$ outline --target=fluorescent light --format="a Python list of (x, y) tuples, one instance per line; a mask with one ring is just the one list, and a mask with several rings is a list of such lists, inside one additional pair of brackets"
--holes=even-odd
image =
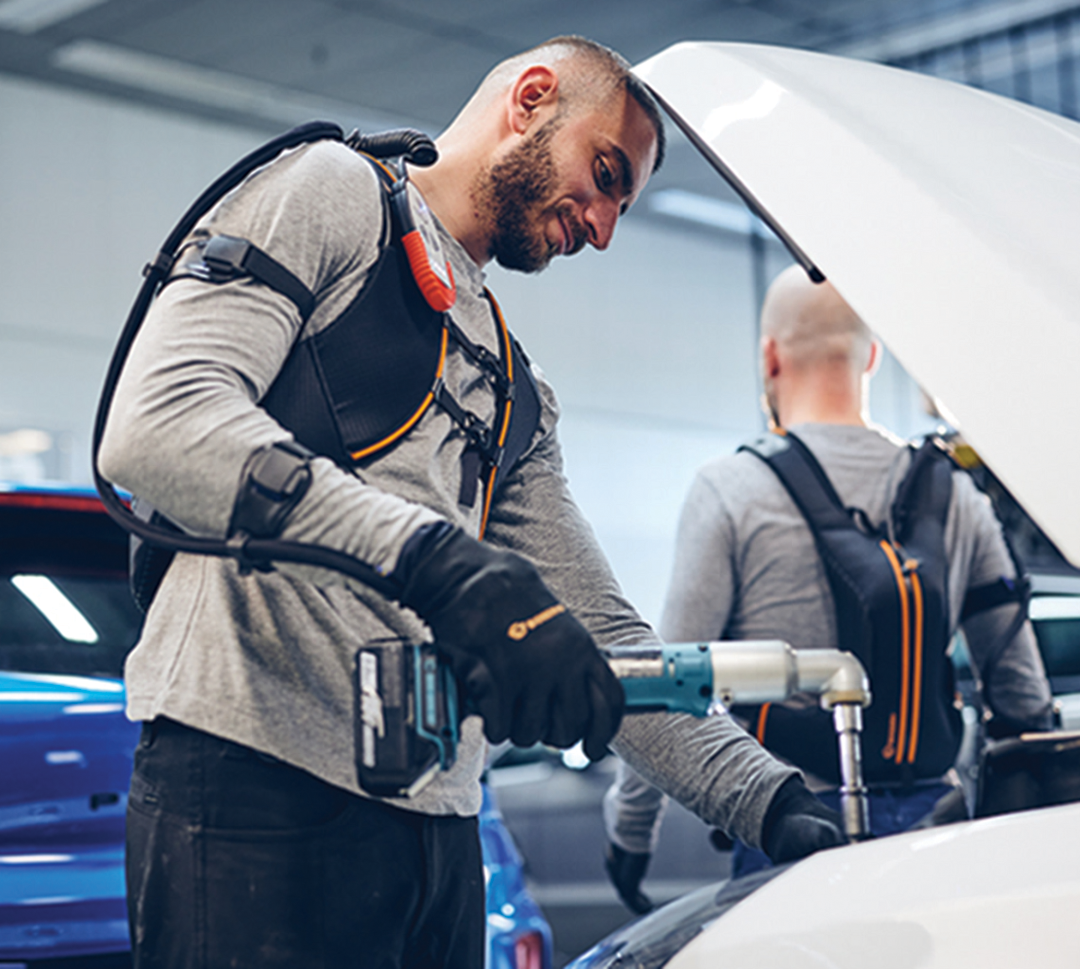
[(1080, 619), (1080, 596), (1036, 596), (1031, 599), (1029, 607), (1029, 617), (1033, 620)]
[(1008, 0), (996, 5), (967, 9), (960, 13), (880, 35), (873, 39), (833, 48), (833, 52), (847, 56), (880, 61), (897, 60), (978, 39), (1075, 9), (1077, 0), (1026, 0), (1022, 3)]
[(0, 0), (0, 27), (27, 34), (32, 33), (101, 4), (106, 0)]
[[(62, 712), (66, 715), (99, 714), (106, 714), (118, 712), (124, 710), (124, 705), (120, 703), (79, 703), (64, 707)], [(2, 969), (2, 964), (0, 964), (0, 969)]]
[(31, 703), (44, 702), (70, 702), (81, 697), (77, 694), (56, 692), (26, 691), (0, 691), (0, 702), (6, 703), (11, 702), (27, 702)]
[(0, 864), (14, 865), (23, 864), (33, 864), (66, 863), (74, 860), (74, 856), (69, 854), (21, 854), (0, 856)]
[(48, 433), (37, 429), (26, 428), (0, 435), (0, 456), (15, 456), (45, 453), (53, 447), (52, 437)]
[(64, 639), (73, 642), (92, 644), (99, 641), (97, 632), (73, 603), (47, 576), (37, 575), (16, 575), (11, 578), (12, 583), (39, 611)]
[(244, 77), (92, 40), (79, 40), (55, 49), (50, 59), (52, 65), (63, 70), (210, 107), (253, 116), (289, 126), (314, 119), (334, 120), (369, 131), (410, 124), (407, 120), (369, 112), (355, 104), (317, 96)]
[[(121, 693), (124, 689), (123, 683), (118, 681), (100, 679), (102, 678), (71, 675), (48, 674), (45, 678), (49, 683), (92, 692)], [(35, 675), (35, 683), (41, 680), (41, 675)]]
[(762, 222), (742, 205), (705, 196), (679, 189), (663, 189), (649, 195), (648, 202), (650, 210), (656, 213), (743, 235), (764, 234), (768, 231)]

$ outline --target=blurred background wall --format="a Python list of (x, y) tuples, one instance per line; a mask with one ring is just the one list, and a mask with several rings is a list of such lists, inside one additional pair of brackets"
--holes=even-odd
[[(657, 619), (679, 504), (697, 465), (762, 430), (756, 361), (754, 256), (748, 235), (663, 225), (630, 215), (620, 227), (611, 250), (558, 261), (536, 279), (492, 267), (488, 275), (512, 328), (560, 393), (568, 475), (627, 592), (649, 618)], [(140, 272), (181, 214), (210, 180), (262, 140), (256, 132), (0, 75), (0, 222), (3, 228), (3, 297), (0, 301), (0, 477), (28, 480), (48, 478), (88, 482), (90, 426), (111, 348), (140, 283)], [(874, 382), (874, 417), (904, 435), (924, 425), (916, 389), (891, 361)], [(768, 279), (790, 262), (780, 245), (767, 242), (764, 257)]]
[[(89, 481), (89, 431), (106, 362), (146, 264), (183, 210), (212, 178), (269, 134), (306, 117), (415, 122), (435, 135), (486, 69), (501, 57), (562, 31), (589, 33), (639, 59), (683, 37), (788, 43), (868, 57), (990, 88), (1076, 115), (1077, 9), (1069, 3), (1032, 0), (1025, 4), (947, 0), (828, 2), (600, 3), (592, 5), (476, 2), (449, 6), (418, 0), (379, 4), (233, 0), (0, 0), (0, 479)], [(585, 252), (532, 279), (491, 268), (489, 276), (512, 328), (561, 393), (567, 474), (627, 592), (649, 619), (658, 620), (679, 506), (697, 465), (762, 430), (756, 358), (756, 316), (764, 284), (790, 261), (785, 251), (737, 207), (732, 193), (673, 132), (672, 160), (622, 224), (608, 253)], [(887, 354), (872, 393), (872, 416), (903, 437), (929, 429), (918, 390)], [(673, 216), (673, 201), (707, 211)]]

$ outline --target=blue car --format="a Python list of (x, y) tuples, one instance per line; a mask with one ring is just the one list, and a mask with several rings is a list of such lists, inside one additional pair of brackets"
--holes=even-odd
[[(138, 638), (142, 617), (127, 591), (127, 538), (105, 513), (95, 493), (89, 489), (0, 487), (0, 967), (114, 969), (130, 966), (123, 869), (124, 821), (128, 786), (139, 728), (124, 716), (123, 660)], [(552, 932), (524, 885), (520, 856), (486, 788), (480, 826), (487, 890), (488, 969), (551, 969)]]
[(483, 803), (479, 819), (486, 889), (486, 919), (487, 969), (551, 969), (553, 946), (551, 930), (539, 907), (529, 893), (524, 882), (521, 856), (498, 811), (491, 791), (485, 784)]

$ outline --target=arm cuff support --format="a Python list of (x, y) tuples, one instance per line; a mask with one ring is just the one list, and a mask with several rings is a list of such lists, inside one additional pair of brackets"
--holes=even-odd
[(289, 514), (307, 492), (312, 480), (311, 461), (315, 456), (313, 452), (293, 441), (284, 441), (256, 450), (246, 461), (241, 474), (240, 484), (229, 527), (229, 536), (243, 535), (256, 538), (275, 538), (280, 532)]

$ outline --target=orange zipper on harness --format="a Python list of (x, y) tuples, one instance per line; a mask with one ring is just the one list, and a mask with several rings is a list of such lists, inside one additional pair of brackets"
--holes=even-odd
[(907, 760), (909, 764), (914, 762), (917, 748), (921, 702), (921, 691), (923, 648), (923, 595), (917, 572), (913, 570), (908, 573), (910, 581), (914, 606), (914, 660), (911, 723), (911, 730)]
[[(500, 307), (492, 293), (485, 286), (485, 293), (495, 312), (497, 318), (504, 347), (504, 356), (506, 363), (506, 375), (512, 388), (514, 380), (513, 365), (513, 350), (508, 329)], [(489, 513), (495, 489), (495, 482), (498, 470), (498, 465), (491, 469), (485, 491), (483, 512), (478, 537), (481, 541), (486, 531)], [(504, 446), (511, 422), (512, 406), (512, 399), (505, 400), (503, 421), (499, 432), (498, 445), (500, 449)]]
[(895, 758), (896, 763), (901, 763), (904, 757), (904, 750), (907, 739), (909, 709), (911, 664), (910, 650), (911, 638), (911, 621), (906, 582), (900, 562), (892, 546), (887, 541), (883, 540), (879, 544), (893, 569), (901, 605), (901, 689), (898, 731)]
[(767, 702), (762, 705), (759, 711), (756, 730), (756, 739), (763, 747), (765, 744), (766, 725), (769, 710), (771, 706), (771, 702)]
[(455, 304), (456, 292), (452, 268), (448, 261), (445, 265), (449, 285), (445, 284), (439, 277), (431, 265), (426, 246), (419, 230), (414, 229), (402, 236), (401, 241), (406, 253), (414, 279), (428, 304), (437, 312), (445, 312)]

